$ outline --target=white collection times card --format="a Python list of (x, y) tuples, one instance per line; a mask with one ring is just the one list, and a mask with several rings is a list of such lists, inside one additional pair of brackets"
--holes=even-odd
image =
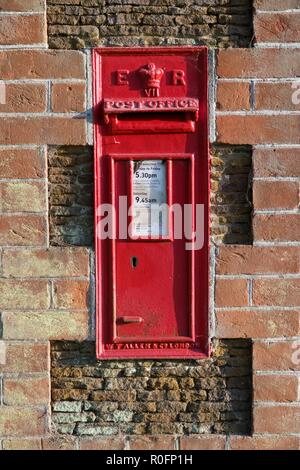
[(166, 207), (167, 198), (166, 181), (166, 161), (162, 160), (142, 160), (134, 162), (133, 179), (133, 210), (132, 235), (135, 237), (162, 237), (168, 235), (168, 211)]

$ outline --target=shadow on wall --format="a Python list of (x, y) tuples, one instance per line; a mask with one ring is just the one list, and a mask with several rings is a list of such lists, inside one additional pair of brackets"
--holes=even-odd
[(48, 147), (48, 154), (49, 201), (49, 210), (50, 242), (52, 246), (64, 246), (68, 245), (83, 246), (92, 246), (94, 238), (94, 211), (93, 188), (93, 148), (86, 146), (67, 146), (63, 147)]
[(214, 243), (233, 244), (252, 244), (252, 150), (251, 146), (235, 145), (213, 145), (211, 151), (211, 238)]

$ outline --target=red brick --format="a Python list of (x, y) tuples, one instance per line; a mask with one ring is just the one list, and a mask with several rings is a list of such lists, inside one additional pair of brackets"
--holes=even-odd
[(217, 138), (218, 142), (226, 144), (272, 144), (276, 143), (281, 144), (296, 144), (300, 143), (299, 134), (300, 127), (299, 122), (299, 116), (295, 115), (219, 115), (217, 118)]
[(39, 216), (6, 216), (2, 215), (0, 218), (0, 245), (11, 246), (24, 246), (45, 245), (47, 238), (47, 223), (45, 217)]
[(52, 86), (52, 111), (61, 113), (76, 112), (83, 112), (86, 108), (85, 100), (86, 87), (84, 83), (53, 83)]
[(5, 364), (0, 365), (0, 372), (18, 373), (35, 372), (41, 373), (49, 371), (49, 353), (47, 344), (35, 343), (19, 343), (5, 342), (6, 346), (6, 359)]
[(253, 414), (253, 431), (256, 433), (268, 433), (272, 434), (291, 433), (298, 433), (300, 428), (300, 406), (272, 406), (266, 407), (261, 406), (254, 409)]
[(271, 148), (273, 149), (254, 149), (253, 154), (253, 161), (254, 177), (278, 177), (276, 176), (285, 177), (300, 177), (300, 149), (296, 148), (282, 149)]
[(219, 81), (217, 89), (217, 109), (222, 110), (250, 110), (250, 84), (247, 82), (223, 82)]
[(0, 112), (5, 113), (16, 113), (45, 112), (47, 104), (46, 103), (46, 86), (41, 84), (6, 84), (5, 89), (5, 103), (0, 103)]
[(263, 279), (258, 280), (254, 280), (253, 285), (253, 304), (255, 305), (296, 306), (300, 306), (300, 279)]
[(250, 310), (230, 310), (226, 311), (220, 311), (216, 313), (217, 325), (217, 336), (223, 338), (241, 338), (245, 337), (250, 338), (269, 338), (287, 336), (294, 336), (299, 334), (300, 316), (299, 311), (295, 310), (288, 311)]
[(260, 180), (253, 182), (253, 204), (255, 210), (278, 209), (297, 209), (299, 202), (299, 182), (289, 181), (264, 181)]
[(175, 450), (175, 440), (173, 436), (166, 436), (162, 435), (160, 436), (137, 436), (133, 436), (129, 438), (129, 446), (130, 450)]
[(33, 339), (40, 340), (83, 340), (87, 339), (88, 333), (88, 311), (72, 312), (62, 312), (48, 311), (46, 312), (38, 312), (22, 313), (24, 312), (12, 313), (8, 312), (2, 313), (3, 333), (3, 338), (11, 340)]
[(63, 280), (59, 281), (54, 281), (54, 303), (56, 308), (69, 309), (82, 309), (88, 307), (88, 297), (89, 281), (80, 281)]
[(254, 342), (253, 349), (253, 369), (258, 370), (272, 370), (276, 371), (285, 370), (295, 371), (300, 370), (300, 346), (294, 341), (267, 343)]
[(5, 145), (14, 144), (68, 144), (73, 145), (86, 144), (86, 122), (84, 118), (80, 117), (75, 119), (71, 118), (47, 116), (37, 117), (20, 117), (2, 118), (0, 125), (1, 136), (0, 143)]
[(216, 286), (216, 291), (215, 295), (216, 301), (216, 306), (219, 307), (248, 306), (248, 294), (247, 279), (217, 279)]
[(193, 436), (184, 436), (180, 438), (180, 450), (225, 450), (225, 446), (226, 440), (225, 436), (201, 436), (197, 437)]
[(47, 42), (46, 27), (46, 22), (43, 15), (31, 15), (27, 16), (19, 15), (6, 15), (0, 17), (0, 45), (28, 45), (45, 43)]
[(87, 249), (83, 248), (70, 248), (66, 247), (62, 248), (56, 247), (47, 250), (41, 249), (25, 250), (21, 249), (13, 250), (15, 249), (4, 250), (2, 261), (4, 275), (14, 277), (44, 277), (83, 276), (88, 276), (89, 272), (89, 253)]
[(32, 281), (11, 280), (1, 279), (0, 282), (0, 309), (17, 309), (21, 308), (23, 309), (48, 308), (50, 304), (50, 296), (47, 281), (36, 280)]
[(256, 401), (261, 401), (265, 402), (269, 401), (274, 402), (296, 402), (298, 399), (298, 378), (295, 376), (279, 375), (275, 375), (255, 375), (253, 378), (253, 399)]
[(41, 450), (41, 440), (39, 439), (8, 439), (3, 441), (3, 449), (6, 450)]
[(257, 13), (254, 17), (254, 29), (255, 37), (257, 42), (269, 42), (273, 43), (286, 42), (299, 42), (300, 38), (299, 29), (300, 31), (300, 13), (292, 12), (294, 13)]
[(44, 0), (1, 0), (0, 11), (10, 12), (14, 11), (19, 12), (27, 12), (25, 11), (32, 12), (30, 11), (39, 12), (43, 12), (44, 10)]
[(52, 436), (54, 437), (42, 438), (42, 450), (46, 451), (63, 450), (76, 450), (76, 439), (72, 437), (64, 436)]
[(2, 211), (7, 213), (12, 212), (32, 212), (30, 213), (46, 212), (48, 206), (46, 188), (45, 183), (35, 182), (27, 182), (22, 180), (17, 182), (0, 182), (0, 189), (1, 199), (0, 206)]
[(280, 10), (295, 9), (300, 8), (299, 1), (297, 0), (254, 0), (254, 8), (258, 10)]
[(292, 110), (296, 111), (300, 109), (299, 104), (294, 103), (293, 96), (295, 92), (295, 88), (292, 88), (292, 82), (280, 83), (263, 83), (259, 82), (255, 84), (255, 110), (274, 110), (278, 111), (283, 110)]
[(256, 214), (253, 218), (253, 232), (255, 240), (268, 241), (300, 241), (300, 214), (272, 214), (268, 215)]
[(44, 409), (25, 408), (25, 407), (20, 408), (7, 406), (0, 406), (0, 435), (4, 437), (9, 436), (34, 436), (43, 434), (47, 431), (46, 422), (46, 414)]
[(289, 247), (273, 246), (267, 247), (247, 246), (233, 245), (231, 246), (221, 246), (217, 259), (217, 266), (216, 270), (217, 274), (264, 274), (268, 273), (273, 274), (300, 273), (300, 247)]
[(300, 439), (296, 436), (255, 436), (251, 437), (245, 436), (230, 436), (230, 449), (233, 450), (299, 450)]
[(285, 78), (296, 77), (300, 75), (300, 62), (299, 51), (296, 49), (272, 48), (261, 49), (257, 48), (244, 49), (232, 48), (219, 50), (218, 59), (217, 73), (219, 77), (232, 78)]
[(120, 438), (113, 438), (107, 437), (107, 438), (85, 439), (80, 440), (80, 450), (110, 450), (108, 451), (117, 450), (124, 450), (125, 446), (125, 444), (124, 439)]
[(0, 149), (0, 178), (45, 178), (45, 158), (40, 153), (39, 149), (11, 149)]
[(43, 404), (47, 405), (50, 401), (50, 383), (48, 377), (41, 378), (37, 377), (29, 377), (31, 378), (12, 379), (8, 378), (4, 378), (3, 388), (4, 398), (3, 403), (6, 405), (36, 405)]
[(46, 50), (42, 51), (34, 50), (2, 50), (0, 53), (0, 60), (1, 80), (34, 79), (44, 79), (56, 78), (63, 79), (67, 78), (78, 79), (85, 79), (85, 68), (84, 53), (77, 51), (62, 51)]

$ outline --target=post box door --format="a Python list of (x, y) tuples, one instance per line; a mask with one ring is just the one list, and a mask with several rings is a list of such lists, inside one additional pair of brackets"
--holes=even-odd
[[(207, 48), (177, 48), (117, 49), (95, 49), (94, 57), (95, 151), (96, 275), (97, 305), (97, 354), (99, 358), (154, 357), (201, 357), (208, 353), (207, 334), (208, 312), (208, 197), (209, 191), (207, 125)], [(110, 210), (109, 228), (107, 237), (103, 235), (104, 220)], [(200, 234), (191, 238), (191, 233), (200, 230)]]

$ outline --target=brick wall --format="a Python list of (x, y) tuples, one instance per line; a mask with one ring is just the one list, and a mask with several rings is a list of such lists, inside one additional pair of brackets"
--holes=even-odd
[(0, 186), (1, 196), (0, 219), (0, 300), (1, 322), (0, 365), (0, 441), (2, 449), (125, 448), (145, 448), (222, 449), (299, 449), (300, 412), (299, 397), (299, 248), (300, 218), (297, 195), (300, 177), (299, 106), (292, 84), (300, 74), (299, 45), (299, 2), (295, 0), (255, 0), (256, 11), (254, 19), (255, 47), (247, 49), (236, 48), (216, 51), (217, 100), (215, 141), (219, 145), (251, 145), (253, 150), (253, 245), (213, 245), (211, 257), (212, 277), (215, 282), (215, 295), (211, 296), (212, 325), (211, 336), (221, 339), (236, 338), (249, 338), (253, 345), (253, 423), (251, 436), (195, 434), (178, 438), (174, 435), (131, 436), (91, 438), (58, 437), (51, 424), (50, 377), (50, 341), (80, 341), (93, 340), (93, 256), (89, 249), (82, 247), (50, 247), (47, 163), (49, 146), (86, 146), (91, 143), (89, 113), (81, 112), (90, 106), (85, 84), (89, 84), (89, 51), (51, 50), (47, 49), (45, 1), (41, 0), (2, 0), (0, 7), (0, 59), (1, 77), (6, 89), (6, 101), (1, 94), (0, 147)]
[(172, 45), (188, 45), (203, 44), (211, 46), (226, 47), (233, 46), (248, 47), (252, 39), (252, 0), (203, 0), (199, 1), (189, 0), (74, 0), (47, 0), (48, 10), (48, 26), (49, 44), (51, 48), (81, 49), (85, 47), (94, 47), (98, 45), (111, 46)]
[(252, 355), (251, 340), (220, 340), (214, 344), (214, 352), (211, 358), (198, 361), (96, 361), (95, 356), (95, 344), (91, 342), (78, 343), (72, 342), (53, 342), (51, 349), (52, 401), (52, 415), (55, 428), (58, 433), (80, 436), (167, 434), (179, 435), (216, 433), (229, 434), (249, 434), (251, 429), (252, 379)]

